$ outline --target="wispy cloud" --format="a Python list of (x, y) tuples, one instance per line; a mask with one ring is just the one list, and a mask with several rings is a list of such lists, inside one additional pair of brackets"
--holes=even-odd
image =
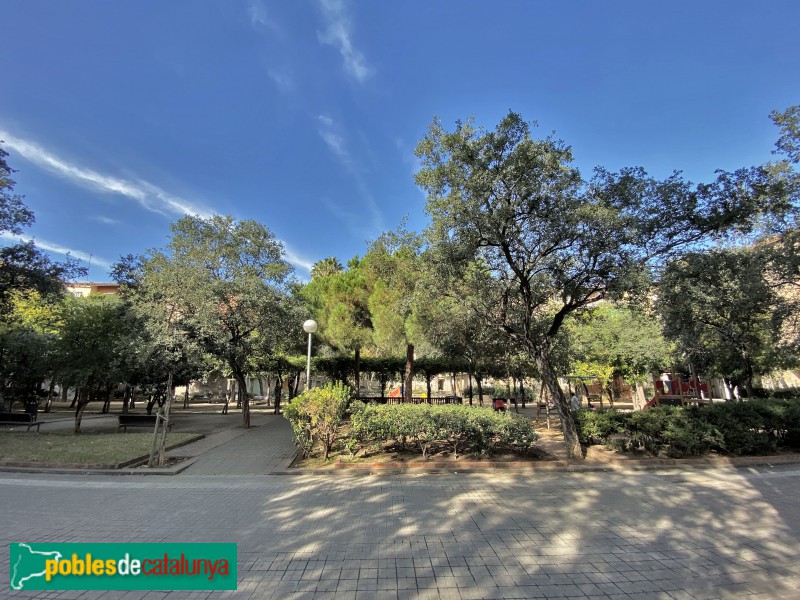
[(365, 56), (352, 44), (352, 27), (342, 0), (319, 0), (326, 26), (325, 32), (318, 32), (318, 39), (321, 43), (330, 45), (339, 50), (344, 62), (345, 71), (359, 82), (363, 82), (373, 73), (373, 69), (368, 65)]
[(278, 24), (272, 19), (269, 16), (265, 6), (261, 0), (250, 0), (248, 4), (248, 13), (253, 27), (266, 27), (275, 31), (280, 31)]
[(351, 171), (355, 171), (355, 165), (351, 156), (347, 148), (346, 142), (342, 133), (338, 131), (333, 119), (325, 115), (320, 115), (316, 118), (320, 124), (318, 131), (319, 135), (338, 160)]
[[(105, 192), (119, 194), (135, 201), (145, 209), (166, 216), (194, 214), (206, 219), (218, 213), (214, 210), (194, 205), (187, 201), (169, 193), (159, 187), (142, 180), (132, 181), (102, 174), (94, 170), (79, 166), (52, 153), (32, 142), (18, 138), (0, 129), (0, 139), (4, 140), (4, 145), (39, 166), (61, 175), (74, 183)], [(36, 245), (48, 251), (64, 255), (69, 254), (73, 257), (86, 261), (91, 260), (92, 265), (109, 268), (111, 263), (77, 250), (72, 250), (63, 246), (41, 240), (36, 240)], [(310, 270), (312, 263), (287, 248), (284, 242), (286, 260), (301, 269)], [(97, 216), (94, 220), (108, 224), (112, 224), (118, 222), (107, 217)], [(32, 238), (2, 234), (3, 238), (26, 241)]]
[(341, 127), (330, 117), (326, 115), (320, 115), (316, 118), (319, 124), (318, 131), (321, 138), (338, 161), (351, 175), (367, 207), (372, 223), (365, 222), (364, 215), (357, 216), (335, 207), (329, 200), (324, 201), (333, 214), (348, 223), (351, 230), (363, 233), (365, 226), (369, 228), (371, 226), (375, 233), (384, 229), (383, 217), (371, 192), (368, 187), (361, 168), (357, 164), (348, 148), (345, 135)]
[(94, 189), (123, 196), (135, 201), (146, 210), (167, 216), (189, 214), (207, 217), (213, 215), (211, 211), (167, 192), (159, 187), (143, 180), (132, 181), (101, 173), (75, 164), (52, 153), (33, 142), (16, 137), (4, 131), (0, 131), (0, 139), (5, 140), (6, 147), (16, 152), (33, 163), (58, 174), (77, 184)]
[(90, 265), (105, 268), (111, 268), (111, 262), (83, 251), (68, 248), (58, 244), (27, 236), (2, 233), (0, 238), (14, 242), (21, 242), (26, 243), (33, 241), (38, 248), (54, 253), (71, 257), (89, 263)]
[(119, 220), (103, 216), (97, 215), (89, 217), (90, 220), (98, 222), (102, 224), (109, 225), (115, 225), (120, 223)]
[(294, 78), (284, 69), (269, 68), (267, 74), (280, 91), (286, 93), (292, 91), (295, 87)]
[(313, 262), (300, 256), (295, 250), (289, 247), (285, 241), (281, 241), (284, 249), (284, 254), (287, 261), (293, 265), (302, 269), (310, 273), (310, 271), (313, 265)]

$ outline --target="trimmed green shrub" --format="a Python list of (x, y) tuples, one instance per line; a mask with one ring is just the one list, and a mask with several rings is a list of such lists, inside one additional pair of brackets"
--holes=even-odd
[(457, 459), (459, 453), (467, 450), (478, 453), (490, 453), (499, 443), (517, 452), (526, 451), (537, 438), (531, 420), (520, 416), (496, 413), (489, 409), (455, 405), (402, 404), (398, 405), (368, 405), (362, 410), (351, 416), (351, 435), (364, 444), (382, 444), (389, 441), (412, 442), (426, 458), (434, 445), (445, 445)]
[(599, 409), (594, 411), (590, 410), (581, 410), (572, 412), (578, 432), (579, 439), (582, 444), (587, 445), (603, 443), (607, 440), (612, 439), (614, 435), (623, 433), (626, 417), (625, 413), (621, 413), (613, 409)]
[(730, 454), (773, 454), (779, 446), (800, 447), (800, 400), (759, 399), (739, 402), (719, 403), (697, 407), (659, 406), (633, 413), (619, 413), (612, 410), (578, 411), (574, 414), (581, 444), (601, 443), (618, 451), (644, 450), (654, 455), (663, 454), (672, 457), (701, 455), (713, 450)]
[(326, 460), (333, 445), (340, 436), (341, 428), (347, 414), (347, 407), (350, 401), (350, 388), (340, 384), (328, 384), (321, 388), (313, 388), (305, 392), (294, 399), (284, 409), (284, 416), (290, 421), (294, 434), (295, 442), (307, 457), (317, 442), (322, 446)]

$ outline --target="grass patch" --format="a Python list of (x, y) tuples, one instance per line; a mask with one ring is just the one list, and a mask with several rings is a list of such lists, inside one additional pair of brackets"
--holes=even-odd
[[(65, 433), (2, 432), (0, 436), (0, 461), (49, 465), (66, 465), (71, 464), (94, 465), (115, 465), (148, 454), (151, 448), (153, 433), (86, 433), (79, 435)], [(167, 437), (168, 447), (179, 444), (197, 435), (192, 433), (169, 433)]]

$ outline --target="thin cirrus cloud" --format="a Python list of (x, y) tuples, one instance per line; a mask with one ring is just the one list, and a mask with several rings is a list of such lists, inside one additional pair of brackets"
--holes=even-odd
[(38, 248), (45, 250), (49, 252), (77, 259), (86, 262), (90, 265), (105, 268), (111, 268), (111, 262), (96, 256), (77, 250), (71, 249), (55, 243), (22, 235), (17, 235), (6, 233), (1, 233), (0, 238), (14, 242), (30, 243), (32, 240)]
[(325, 31), (318, 33), (318, 42), (332, 46), (338, 50), (343, 58), (345, 71), (361, 83), (373, 73), (373, 69), (369, 66), (363, 54), (352, 43), (352, 27), (342, 0), (319, 0), (326, 27)]
[(254, 28), (260, 28), (264, 27), (280, 33), (280, 28), (277, 22), (270, 17), (265, 6), (261, 0), (251, 0), (248, 4), (248, 14), (251, 24)]
[(95, 216), (89, 217), (90, 219), (99, 223), (107, 225), (115, 225), (120, 223), (120, 221), (115, 219), (99, 215)]
[[(384, 229), (383, 217), (359, 167), (348, 148), (346, 139), (341, 129), (333, 119), (326, 115), (319, 115), (317, 119), (318, 123), (318, 133), (323, 141), (334, 156), (352, 177), (361, 196), (364, 201), (371, 216), (371, 227), (374, 233)], [(337, 217), (347, 222), (352, 231), (362, 233), (365, 225), (363, 216), (357, 216), (334, 206), (330, 201), (325, 201), (326, 206)]]
[[(195, 215), (205, 219), (219, 213), (208, 208), (196, 206), (185, 200), (173, 195), (154, 185), (142, 180), (132, 181), (102, 174), (96, 171), (76, 165), (44, 149), (35, 143), (15, 137), (4, 131), (0, 131), (0, 139), (4, 140), (5, 145), (36, 165), (56, 173), (79, 185), (111, 193), (119, 194), (135, 201), (146, 210), (166, 216), (175, 215)], [(78, 259), (90, 261), (91, 255), (56, 244), (39, 240), (35, 243), (43, 249), (60, 254), (69, 254)], [(309, 272), (312, 263), (286, 247), (284, 242), (286, 260), (292, 264)], [(95, 258), (91, 259), (93, 265), (108, 267), (110, 262)], [(98, 216), (93, 219), (106, 224), (114, 224), (114, 220), (107, 217)], [(27, 241), (23, 238), (16, 237), (12, 239)]]
[(284, 69), (270, 68), (267, 72), (269, 77), (280, 91), (285, 93), (290, 92), (294, 89), (295, 85), (292, 76)]
[(79, 185), (102, 191), (121, 195), (135, 201), (146, 210), (167, 216), (177, 214), (191, 214), (204, 217), (214, 214), (206, 208), (194, 205), (188, 201), (173, 195), (154, 185), (142, 180), (133, 181), (99, 173), (99, 172), (76, 165), (48, 151), (37, 144), (14, 136), (0, 130), (0, 139), (4, 139), (5, 145), (33, 163), (66, 178)]

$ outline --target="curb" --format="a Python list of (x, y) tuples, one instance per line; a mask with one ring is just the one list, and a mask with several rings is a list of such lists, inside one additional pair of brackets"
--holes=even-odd
[[(49, 467), (45, 466), (40, 466), (36, 463), (14, 462), (6, 462), (0, 463), (0, 472), (47, 474), (67, 474), (80, 475), (93, 474), (116, 475), (177, 475), (187, 468), (197, 460), (197, 456), (189, 458), (170, 467), (157, 467), (145, 470), (137, 469), (150, 458), (148, 454), (113, 465), (72, 464)], [(176, 444), (166, 447), (167, 452), (206, 438), (204, 434), (196, 434), (195, 436)]]
[(800, 464), (800, 453), (792, 455), (726, 457), (699, 459), (649, 459), (601, 462), (597, 461), (587, 462), (560, 460), (544, 460), (535, 462), (517, 461), (502, 463), (492, 463), (488, 461), (482, 461), (458, 463), (439, 461), (412, 464), (396, 462), (372, 463), (354, 463), (338, 462), (325, 469), (307, 469), (299, 468), (289, 469), (283, 474), (292, 475), (333, 475), (344, 474), (349, 471), (353, 474), (435, 474), (491, 473), (501, 471), (508, 474), (519, 473), (527, 475), (538, 472), (556, 473), (561, 472), (608, 472), (709, 469), (722, 468), (728, 469), (761, 466), (771, 467)]

